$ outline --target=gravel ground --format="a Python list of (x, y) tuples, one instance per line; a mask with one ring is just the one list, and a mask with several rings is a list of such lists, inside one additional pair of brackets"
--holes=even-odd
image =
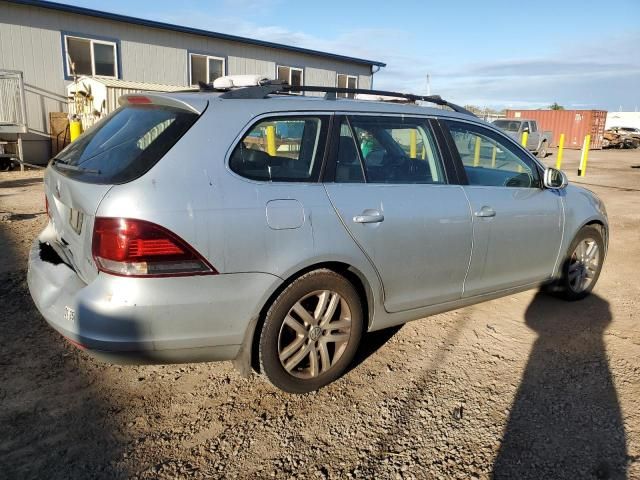
[[(592, 151), (587, 177), (579, 179), (606, 201), (611, 223), (610, 253), (595, 293), (585, 301), (569, 304), (531, 291), (407, 324), (404, 328), (367, 335), (353, 368), (338, 382), (313, 394), (293, 396), (276, 391), (260, 378), (242, 379), (229, 363), (191, 364), (168, 366), (114, 366), (94, 360), (70, 345), (47, 326), (32, 304), (26, 285), (26, 257), (30, 243), (45, 224), (40, 171), (0, 173), (0, 478), (379, 478), (520, 478), (640, 478), (640, 332), (637, 326), (640, 302), (640, 167), (640, 151)], [(576, 172), (578, 152), (566, 151), (567, 171)]]

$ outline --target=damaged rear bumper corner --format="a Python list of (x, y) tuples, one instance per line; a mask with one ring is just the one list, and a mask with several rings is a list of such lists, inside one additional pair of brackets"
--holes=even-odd
[(264, 298), (281, 283), (281, 279), (272, 275), (257, 272), (203, 276), (141, 279), (100, 274), (90, 283), (85, 283), (71, 267), (58, 258), (52, 257), (41, 236), (33, 242), (29, 255), (28, 284), (34, 303), (49, 325), (70, 341), (94, 356), (112, 363), (135, 364), (182, 363), (186, 362), (232, 360), (237, 357), (251, 321), (262, 308)]

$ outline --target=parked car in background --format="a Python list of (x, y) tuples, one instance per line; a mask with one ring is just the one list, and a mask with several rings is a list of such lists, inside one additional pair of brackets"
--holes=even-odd
[(613, 130), (618, 132), (619, 133), (631, 135), (635, 137), (640, 138), (640, 130), (639, 128), (631, 127), (613, 127), (609, 130)]
[[(598, 280), (608, 244), (608, 223), (604, 205), (593, 192), (568, 184), (563, 172), (546, 167), (502, 130), (439, 98), (385, 92), (387, 96), (406, 103), (337, 98), (340, 93), (361, 94), (362, 90), (326, 88), (327, 98), (282, 94), (287, 92), (316, 91), (321, 87), (296, 87), (258, 81), (253, 87), (215, 89), (209, 92), (125, 95), (119, 109), (83, 134), (49, 163), (44, 180), (48, 225), (33, 243), (29, 258), (28, 285), (35, 304), (50, 325), (80, 348), (111, 362), (150, 363), (231, 360), (244, 372), (252, 366), (280, 389), (298, 393), (313, 391), (338, 378), (352, 361), (364, 332), (382, 329), (431, 315), (541, 286), (571, 301), (587, 297)], [(432, 109), (414, 104), (425, 99), (454, 110)], [(224, 77), (226, 87), (240, 83)]]
[(517, 141), (521, 142), (523, 134), (526, 132), (528, 136), (526, 148), (535, 153), (538, 158), (545, 158), (547, 154), (548, 148), (552, 146), (552, 131), (539, 131), (536, 120), (516, 119), (497, 119), (492, 123), (497, 127), (501, 129)]

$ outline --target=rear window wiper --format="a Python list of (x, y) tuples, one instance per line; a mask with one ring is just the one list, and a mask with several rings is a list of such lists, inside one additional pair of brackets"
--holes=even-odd
[(68, 164), (68, 162), (59, 157), (53, 157), (52, 160), (52, 164)]
[(59, 168), (65, 170), (70, 170), (75, 171), (100, 175), (102, 171), (95, 169), (90, 169), (74, 165), (72, 165), (62, 162), (56, 162), (55, 164), (57, 168)]

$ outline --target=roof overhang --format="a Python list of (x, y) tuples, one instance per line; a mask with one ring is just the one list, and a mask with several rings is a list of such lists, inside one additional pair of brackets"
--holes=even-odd
[(40, 0), (7, 0), (11, 3), (37, 7), (109, 20), (144, 26), (158, 29), (167, 30), (223, 40), (248, 44), (269, 48), (284, 50), (347, 62), (380, 67), (385, 67), (386, 63), (364, 59), (282, 44), (227, 34), (199, 29), (150, 20), (75, 6)]

